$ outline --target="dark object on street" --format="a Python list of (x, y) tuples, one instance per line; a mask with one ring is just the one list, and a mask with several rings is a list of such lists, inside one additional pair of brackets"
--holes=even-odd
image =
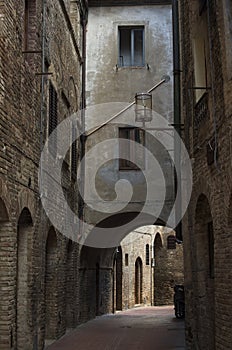
[(185, 303), (184, 286), (182, 285), (175, 285), (174, 288), (174, 304), (175, 314), (176, 318), (181, 319), (185, 317)]

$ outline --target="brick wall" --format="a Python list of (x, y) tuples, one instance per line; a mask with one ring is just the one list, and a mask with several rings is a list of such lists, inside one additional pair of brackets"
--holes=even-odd
[[(186, 323), (187, 349), (203, 348), (208, 349), (231, 349), (231, 324), (228, 317), (232, 310), (231, 287), (229, 268), (231, 264), (231, 255), (227, 254), (232, 244), (231, 237), (228, 233), (230, 229), (227, 219), (232, 216), (229, 211), (231, 191), (231, 83), (228, 71), (228, 47), (231, 47), (231, 36), (228, 31), (227, 15), (231, 16), (231, 9), (228, 2), (209, 1), (209, 16), (207, 13), (208, 41), (210, 63), (208, 67), (209, 76), (206, 107), (208, 117), (196, 124), (195, 104), (195, 94), (193, 90), (195, 73), (192, 48), (193, 39), (200, 21), (197, 3), (187, 0), (180, 2), (181, 24), (182, 78), (182, 114), (185, 127), (184, 138), (193, 164), (193, 192), (187, 215), (185, 217), (183, 223), (185, 268), (186, 306)], [(214, 242), (214, 277), (210, 276), (209, 264), (210, 256), (208, 229), (210, 222), (212, 222)], [(207, 159), (216, 137), (217, 143), (217, 162), (209, 163)]]
[[(48, 1), (46, 9), (45, 66), (50, 75), (43, 75), (44, 89), (44, 97), (41, 96), (42, 68), (41, 58), (42, 42), (42, 1), (30, 2), (28, 27), (27, 32), (28, 39), (25, 47), (25, 1), (16, 1), (0, 2), (0, 23), (1, 27), (0, 46), (0, 240), (0, 349), (30, 349), (34, 346), (43, 350), (45, 339), (53, 339), (61, 336), (69, 328), (77, 325), (78, 301), (70, 311), (70, 294), (64, 292), (72, 287), (72, 298), (78, 300), (78, 284), (77, 280), (78, 262), (78, 246), (74, 242), (71, 250), (66, 239), (53, 229), (42, 208), (38, 188), (38, 171), (41, 147), (40, 136), (45, 140), (48, 134), (48, 93), (49, 79), (54, 84), (58, 99), (58, 118), (59, 122), (80, 108), (80, 80), (81, 51), (80, 46), (81, 34), (80, 15), (75, 25), (75, 31), (72, 31), (72, 22), (69, 17), (69, 9), (62, 0), (55, 5), (53, 1)], [(71, 203), (77, 203), (77, 198), (73, 190), (76, 186), (75, 179), (71, 177), (69, 157), (63, 172), (63, 184)], [(56, 253), (54, 249), (50, 249), (48, 233), (52, 231), (57, 242)], [(71, 276), (67, 276), (67, 260)], [(37, 52), (24, 54), (24, 50)], [(29, 216), (31, 221), (27, 222)]]

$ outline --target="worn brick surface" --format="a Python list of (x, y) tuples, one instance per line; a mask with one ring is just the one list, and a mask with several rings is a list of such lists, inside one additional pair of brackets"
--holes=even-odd
[[(52, 74), (42, 76), (42, 63), (41, 59), (42, 41), (42, 1), (29, 1), (28, 31), (25, 33), (25, 1), (0, 1), (0, 8), (0, 166), (0, 331), (0, 349), (43, 349), (45, 339), (57, 338), (64, 334), (66, 329), (77, 325), (77, 305), (74, 301), (77, 297), (78, 248), (76, 244), (71, 244), (52, 228), (41, 206), (38, 188), (38, 171), (41, 148), (40, 137), (42, 137), (43, 144), (48, 134), (48, 86), (51, 79), (58, 96), (58, 123), (80, 108), (81, 74), (81, 40), (82, 32), (80, 20), (82, 8), (75, 4), (70, 5), (69, 1), (47, 1), (45, 12), (45, 69)], [(69, 201), (78, 203), (74, 196), (75, 178), (71, 177), (71, 162), (68, 154), (63, 174), (63, 188), (68, 193)], [(41, 97), (42, 83), (44, 84), (44, 95)]]
[[(196, 123), (197, 115), (194, 115), (195, 106), (194, 77), (193, 38), (200, 34), (197, 29), (200, 21), (199, 10), (199, 2), (187, 0), (180, 2), (181, 26), (182, 76), (182, 114), (185, 127), (184, 138), (189, 152), (193, 167), (193, 190), (191, 202), (183, 223), (185, 268), (186, 304), (187, 309), (186, 323), (187, 349), (194, 349), (198, 348), (207, 349), (231, 349), (232, 340), (231, 335), (232, 290), (231, 285), (231, 235), (231, 113), (231, 42), (232, 38), (231, 23), (231, 16), (232, 10), (230, 1), (209, 1), (206, 19), (208, 40), (205, 45), (208, 52), (207, 70), (208, 74), (207, 109), (207, 117)], [(214, 247), (214, 278), (210, 274), (210, 257), (208, 235), (208, 225), (210, 221), (213, 225)], [(218, 160), (211, 165), (207, 164), (207, 149), (215, 138), (217, 139), (218, 153)]]

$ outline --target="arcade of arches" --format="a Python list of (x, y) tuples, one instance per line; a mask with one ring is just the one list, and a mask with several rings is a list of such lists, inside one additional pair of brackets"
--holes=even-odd
[[(99, 249), (82, 246), (63, 237), (54, 228), (44, 224), (45, 238), (42, 242), (38, 240), (38, 234), (37, 217), (34, 210), (30, 211), (29, 206), (24, 206), (16, 220), (9, 217), (7, 206), (2, 198), (0, 204), (0, 264), (4, 267), (4, 262), (7, 258), (12, 264), (0, 270), (0, 307), (1, 313), (5, 313), (6, 325), (0, 324), (1, 344), (0, 349), (5, 349), (15, 344), (18, 350), (31, 349), (36, 341), (42, 348), (61, 336), (69, 329), (98, 315), (130, 308), (137, 304), (144, 305), (156, 305), (172, 303), (172, 289), (174, 282), (183, 282), (182, 261), (182, 247), (177, 245), (174, 249), (168, 249), (168, 238), (173, 232), (166, 232), (164, 228), (156, 226), (149, 226), (140, 228), (130, 233), (122, 241), (120, 246), (115, 248)], [(4, 308), (5, 304), (12, 305), (11, 309)], [(9, 285), (9, 278), (13, 281)]]

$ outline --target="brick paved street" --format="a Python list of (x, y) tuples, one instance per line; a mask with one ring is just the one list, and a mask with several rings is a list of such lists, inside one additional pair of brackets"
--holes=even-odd
[(174, 317), (174, 313), (173, 306), (166, 306), (162, 307), (148, 307), (136, 308), (118, 313), (114, 315), (107, 315), (99, 317), (80, 326), (66, 335), (58, 341), (48, 347), (49, 350), (98, 350), (139, 350), (181, 350), (185, 349), (184, 332), (184, 321), (178, 320)]

